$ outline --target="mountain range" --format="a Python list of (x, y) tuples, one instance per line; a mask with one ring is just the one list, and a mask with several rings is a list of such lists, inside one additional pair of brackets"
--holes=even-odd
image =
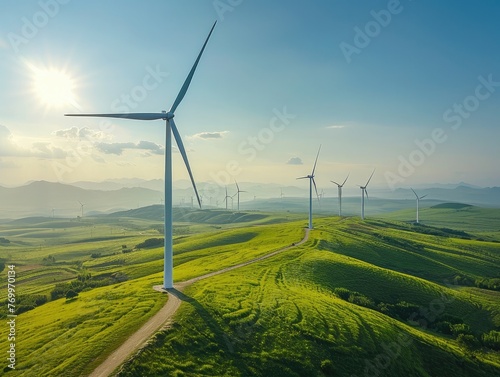
[[(163, 180), (153, 180), (125, 179), (100, 182), (78, 182), (66, 184), (42, 181), (35, 181), (23, 186), (8, 188), (0, 186), (0, 218), (4, 219), (8, 218), (12, 219), (33, 216), (37, 216), (75, 218), (82, 215), (83, 204), (83, 216), (133, 209), (162, 203), (163, 195)], [(267, 184), (247, 182), (240, 182), (239, 187), (245, 191), (240, 197), (242, 208), (264, 210), (268, 209), (302, 211), (307, 209), (307, 201), (294, 200), (294, 198), (305, 198), (309, 195), (307, 187), (283, 186), (271, 183)], [(417, 188), (418, 195), (427, 197), (420, 203), (424, 205), (424, 201), (435, 202), (456, 202), (489, 207), (500, 207), (500, 187), (482, 188), (462, 184), (457, 186), (428, 188)], [(211, 183), (199, 183), (198, 188), (205, 207), (224, 207), (225, 188)], [(194, 193), (188, 181), (175, 181), (174, 186), (174, 206), (191, 207), (197, 200), (193, 199)], [(374, 188), (369, 190), (370, 198), (399, 201), (414, 200), (415, 196), (410, 189), (398, 189), (391, 191), (387, 189)], [(334, 205), (337, 197), (337, 187), (329, 187), (323, 193), (324, 202)], [(344, 190), (346, 201), (359, 199), (359, 189)], [(227, 187), (229, 196), (234, 196), (236, 191), (233, 183)], [(236, 206), (236, 196), (233, 200), (229, 199), (228, 208), (231, 208), (232, 200)], [(289, 209), (285, 203), (291, 204)], [(373, 201), (373, 206), (378, 205)]]

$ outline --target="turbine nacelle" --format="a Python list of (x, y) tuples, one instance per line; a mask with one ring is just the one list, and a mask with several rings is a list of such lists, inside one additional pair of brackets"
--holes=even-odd
[(162, 115), (166, 115), (161, 119), (167, 121), (173, 119), (175, 115), (174, 113), (170, 111), (168, 113), (166, 110), (162, 110)]

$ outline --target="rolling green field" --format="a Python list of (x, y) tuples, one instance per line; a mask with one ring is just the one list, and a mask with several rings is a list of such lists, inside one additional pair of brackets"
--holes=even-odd
[[(426, 226), (416, 226), (403, 221), (329, 217), (318, 219), (306, 243), (265, 260), (197, 282), (177, 294), (184, 300), (171, 327), (157, 333), (152, 341), (122, 368), (120, 376), (484, 376), (500, 376), (500, 354), (493, 341), (500, 330), (500, 291), (494, 289), (494, 283), (500, 276), (499, 212), (487, 214), (488, 227), (479, 225), (485, 212), (469, 213), (459, 221), (464, 227), (454, 227), (446, 219), (448, 208), (437, 208), (433, 227), (422, 210), (421, 217)], [(89, 218), (82, 222), (53, 219), (29, 219), (0, 225), (0, 236), (9, 241), (0, 244), (0, 259), (16, 265), (18, 297), (45, 295), (49, 301), (17, 316), (17, 363), (15, 372), (4, 370), (6, 376), (86, 376), (133, 332), (162, 307), (167, 298), (150, 288), (162, 281), (163, 258), (161, 245), (135, 248), (146, 240), (161, 237), (161, 222), (141, 214), (137, 217)], [(174, 228), (174, 279), (182, 281), (246, 261), (298, 242), (304, 235), (305, 218), (297, 221), (297, 215), (243, 213), (236, 215), (222, 210), (186, 213)], [(71, 299), (51, 297), (57, 284), (63, 291), (69, 287), (79, 290), (78, 297)], [(8, 350), (7, 325), (0, 328), (0, 350)], [(6, 274), (4, 270), (0, 298), (3, 304), (6, 297)]]

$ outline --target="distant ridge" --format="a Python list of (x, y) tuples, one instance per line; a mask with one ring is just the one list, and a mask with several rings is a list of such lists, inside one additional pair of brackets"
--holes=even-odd
[[(155, 190), (150, 188), (129, 186), (137, 183), (146, 186), (162, 186), (163, 180), (153, 180), (126, 179), (106, 181), (99, 183), (87, 182), (80, 185), (90, 187), (102, 187), (103, 189), (88, 189), (58, 182), (34, 181), (22, 186), (12, 188), (0, 187), (0, 219), (13, 219), (33, 216), (75, 218), (82, 215), (79, 202), (84, 203), (84, 216), (107, 213), (161, 204), (163, 189)], [(241, 195), (241, 207), (245, 210), (261, 210), (302, 212), (307, 210), (300, 198), (307, 197), (308, 191), (295, 186), (285, 186), (272, 183), (255, 183), (241, 181), (238, 185), (247, 192)], [(478, 188), (461, 185), (452, 189), (442, 188), (418, 189), (419, 195), (428, 195), (420, 204), (423, 208), (440, 203), (460, 203), (479, 206), (500, 208), (500, 187)], [(370, 193), (369, 205), (373, 214), (406, 208), (414, 199), (414, 195), (409, 188), (402, 188), (392, 191), (388, 189), (373, 188)], [(225, 192), (223, 188), (212, 183), (200, 182), (204, 199), (204, 211), (208, 208), (222, 207)], [(337, 211), (337, 187), (327, 186), (318, 180), (319, 187), (325, 187), (323, 200), (315, 205), (319, 212)], [(181, 180), (174, 183), (174, 205), (186, 209), (190, 208), (191, 198), (194, 194), (192, 188), (185, 188), (185, 181)], [(351, 187), (344, 192), (347, 213), (358, 214), (359, 189), (355, 190)], [(229, 185), (228, 190), (230, 195), (234, 194), (236, 188)]]
[(0, 187), (0, 218), (17, 218), (31, 216), (40, 216), (51, 217), (52, 215), (60, 217), (74, 217), (81, 216), (81, 207), (79, 202), (84, 203), (84, 216), (92, 211), (106, 211), (118, 208), (135, 208), (158, 203), (161, 196), (161, 192), (143, 188), (124, 188), (109, 191), (93, 190), (87, 190), (73, 186), (60, 183), (43, 181), (35, 181), (23, 186), (12, 188)]
[(438, 204), (431, 207), (429, 208), (440, 209), (461, 209), (473, 207), (472, 205), (460, 203), (440, 203), (442, 204)]

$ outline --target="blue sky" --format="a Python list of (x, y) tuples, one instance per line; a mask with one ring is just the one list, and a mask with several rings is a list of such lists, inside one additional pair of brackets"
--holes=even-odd
[[(470, 1), (393, 0), (389, 1), (272, 1), (254, 0), (186, 1), (0, 0), (0, 104), (0, 184), (14, 185), (37, 179), (64, 182), (129, 177), (148, 179), (163, 177), (164, 124), (160, 121), (148, 122), (71, 118), (61, 116), (66, 112), (114, 112), (118, 110), (153, 112), (169, 109), (215, 19), (218, 23), (185, 98), (176, 113), (176, 122), (186, 145), (196, 181), (223, 183), (234, 180), (299, 185), (295, 178), (310, 172), (319, 144), (323, 144), (317, 168), (317, 185), (324, 186), (351, 173), (352, 183), (362, 183), (376, 167), (372, 185), (382, 188), (406, 187), (420, 184), (468, 182), (484, 186), (499, 186), (500, 52), (498, 48), (500, 4), (494, 0)], [(174, 179), (188, 179), (179, 154), (174, 153)]]

